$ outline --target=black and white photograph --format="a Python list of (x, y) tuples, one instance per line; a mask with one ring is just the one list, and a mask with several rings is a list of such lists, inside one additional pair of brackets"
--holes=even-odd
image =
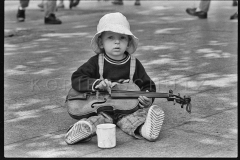
[(11, 158), (184, 158), (238, 158), (238, 152), (238, 36), (238, 0), (4, 0), (4, 113), (3, 117), (4, 158)]

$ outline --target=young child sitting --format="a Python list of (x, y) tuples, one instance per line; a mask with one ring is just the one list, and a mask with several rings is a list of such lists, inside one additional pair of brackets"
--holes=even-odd
[[(71, 78), (72, 84), (72, 88), (77, 91), (83, 92), (90, 91), (95, 91), (96, 89), (105, 90), (111, 92), (111, 89), (116, 82), (127, 82), (132, 80), (140, 89), (141, 91), (152, 92), (156, 92), (156, 87), (154, 83), (147, 74), (139, 59), (135, 58), (135, 68), (132, 73), (131, 69), (133, 57), (132, 54), (136, 51), (138, 43), (138, 38), (131, 33), (129, 23), (124, 15), (118, 12), (116, 13), (110, 13), (103, 16), (99, 21), (97, 28), (97, 32), (94, 36), (91, 42), (91, 46), (96, 55), (91, 58), (74, 72)], [(139, 139), (144, 138), (150, 141), (154, 141), (158, 138), (164, 118), (164, 113), (160, 106), (152, 105), (154, 99), (143, 96), (139, 96), (139, 109), (133, 113), (129, 114), (113, 114), (109, 112), (101, 112), (95, 116), (81, 119), (72, 126), (67, 132), (65, 136), (65, 140), (67, 144), (72, 144), (89, 140), (92, 136), (96, 134), (96, 127), (98, 124), (109, 123), (114, 123), (124, 132)], [(99, 58), (103, 57), (103, 64), (99, 64)]]

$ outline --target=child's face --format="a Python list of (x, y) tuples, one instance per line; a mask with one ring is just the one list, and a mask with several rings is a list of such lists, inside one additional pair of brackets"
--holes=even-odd
[(106, 54), (110, 57), (118, 60), (123, 58), (124, 53), (128, 47), (129, 39), (128, 35), (116, 33), (115, 32), (105, 31), (107, 32), (103, 32), (101, 37), (100, 40), (100, 45), (101, 47), (101, 44), (104, 49)]

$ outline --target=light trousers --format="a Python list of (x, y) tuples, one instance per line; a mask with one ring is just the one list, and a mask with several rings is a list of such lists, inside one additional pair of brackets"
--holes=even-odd
[(201, 0), (199, 6), (199, 8), (201, 11), (208, 12), (210, 5), (211, 0)]
[(92, 116), (88, 118), (83, 118), (82, 120), (88, 121), (92, 126), (93, 128), (93, 135), (97, 134), (96, 133), (96, 131), (97, 125), (107, 123), (114, 123), (124, 132), (138, 139), (143, 139), (143, 137), (138, 134), (135, 133), (136, 129), (141, 125), (145, 123), (148, 111), (146, 108), (144, 109), (138, 109), (138, 110), (131, 114), (126, 115), (122, 115), (121, 118), (117, 118), (116, 122), (114, 122), (114, 117), (111, 116), (106, 113), (101, 112), (101, 113), (95, 116)]
[[(47, 17), (52, 13), (55, 13), (56, 8), (56, 4), (57, 0), (44, 0), (44, 16)], [(20, 7), (24, 8), (24, 10), (27, 6), (28, 8), (29, 2), (31, 0), (20, 0)]]

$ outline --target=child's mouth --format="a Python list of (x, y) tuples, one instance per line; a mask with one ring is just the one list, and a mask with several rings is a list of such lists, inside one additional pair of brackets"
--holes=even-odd
[(115, 47), (114, 50), (120, 50), (120, 48), (119, 47)]

